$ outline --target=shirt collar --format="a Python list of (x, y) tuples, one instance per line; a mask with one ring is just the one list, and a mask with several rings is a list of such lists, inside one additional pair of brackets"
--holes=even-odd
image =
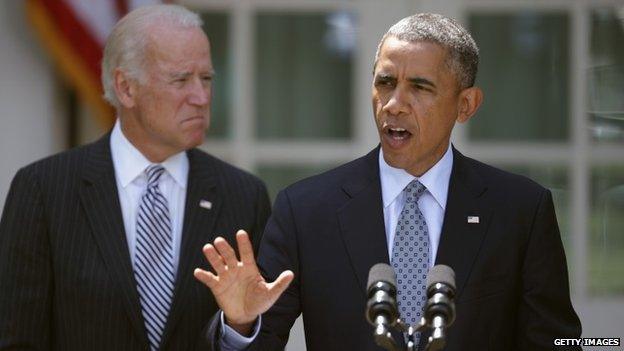
[(453, 163), (453, 155), (450, 143), (449, 147), (441, 159), (432, 167), (420, 177), (415, 177), (403, 169), (392, 167), (386, 163), (381, 147), (379, 151), (379, 164), (383, 203), (384, 208), (388, 207), (401, 194), (403, 190), (412, 180), (417, 179), (424, 185), (442, 209), (445, 209), (451, 172)]
[[(147, 167), (152, 164), (125, 136), (122, 132), (119, 119), (118, 118), (111, 133), (110, 142), (111, 151), (115, 172), (121, 184), (124, 188), (142, 174)], [(186, 188), (189, 165), (188, 157), (184, 151), (171, 156), (161, 163), (167, 172), (182, 189)]]

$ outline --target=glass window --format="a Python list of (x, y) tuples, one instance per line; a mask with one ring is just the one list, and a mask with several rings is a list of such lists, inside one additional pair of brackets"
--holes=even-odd
[(535, 181), (550, 190), (552, 194), (559, 227), (566, 254), (568, 265), (571, 271), (573, 249), (570, 226), (570, 215), (571, 193), (569, 179), (568, 168), (564, 166), (538, 164), (540, 165), (506, 165), (499, 167), (513, 173), (525, 176)]
[(231, 65), (232, 61), (231, 54), (232, 50), (229, 46), (229, 31), (228, 26), (229, 18), (227, 14), (223, 13), (203, 13), (201, 16), (204, 22), (203, 30), (207, 33), (210, 42), (212, 62), (216, 73), (212, 86), (212, 94), (211, 117), (210, 126), (207, 134), (211, 139), (218, 138), (227, 138), (229, 135), (231, 96), (232, 69)]
[(476, 84), (484, 90), (484, 101), (476, 116), (468, 125), (470, 138), (480, 140), (533, 141), (566, 140), (569, 135), (568, 120), (569, 22), (567, 14), (561, 13), (544, 13), (529, 11), (526, 12), (505, 14), (473, 14), (469, 16), (469, 27), (480, 50), (480, 65)]
[(619, 15), (615, 8), (601, 8), (593, 11), (591, 15), (591, 44), (590, 65), (588, 73), (588, 78), (590, 133), (594, 141), (603, 142), (624, 142), (624, 22), (621, 9)]
[(265, 165), (261, 165), (258, 169), (257, 175), (264, 180), (269, 191), (270, 196), (273, 202), (278, 192), (288, 186), (297, 181), (320, 173), (335, 167), (336, 165)]
[(589, 282), (589, 291), (595, 295), (624, 295), (624, 165), (611, 165), (593, 168), (591, 179), (591, 207), (589, 249), (589, 270), (588, 274)]
[(316, 14), (268, 13), (257, 14), (255, 43), (256, 67), (255, 86), (257, 118), (257, 134), (260, 139), (350, 138), (352, 79), (352, 60), (355, 43), (354, 19), (349, 13), (341, 12)]

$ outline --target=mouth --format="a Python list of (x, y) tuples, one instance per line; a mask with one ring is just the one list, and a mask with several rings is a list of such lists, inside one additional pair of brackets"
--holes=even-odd
[(191, 123), (203, 123), (204, 121), (204, 116), (200, 115), (196, 116), (193, 116), (182, 120), (182, 124)]
[(395, 148), (400, 148), (406, 145), (409, 141), (413, 134), (407, 129), (399, 126), (391, 125), (384, 121), (382, 128), (382, 138), (390, 147)]
[(407, 130), (403, 128), (395, 127), (397, 128), (388, 128), (387, 127), (386, 132), (392, 139), (401, 140), (411, 137), (411, 133)]

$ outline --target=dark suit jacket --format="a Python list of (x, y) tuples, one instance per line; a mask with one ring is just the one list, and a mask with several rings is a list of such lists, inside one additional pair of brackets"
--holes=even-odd
[[(127, 244), (107, 135), (95, 143), (41, 160), (20, 170), (14, 178), (5, 206), (0, 226), (0, 350), (148, 350), (147, 338)], [(220, 234), (233, 243), (236, 229), (245, 229), (250, 232), (256, 247), (270, 211), (270, 205), (265, 186), (260, 180), (201, 151), (194, 149), (187, 152), (190, 164), (179, 263), (172, 306), (162, 341), (162, 350), (195, 350), (209, 318), (218, 310), (209, 289), (194, 279), (192, 272), (197, 266), (207, 269), (208, 264), (201, 251), (203, 245)], [(212, 201), (212, 209), (208, 210), (198, 206), (201, 199)]]
[[(553, 350), (553, 338), (580, 337), (581, 325), (570, 303), (567, 268), (550, 192), (529, 179), (504, 172), (463, 156), (454, 149), (454, 159), (444, 220), (436, 263), (449, 265), (456, 273), (456, 320), (449, 330), (446, 350), (464, 351), (473, 350)], [(251, 348), (258, 350), (281, 350), (285, 346), (293, 321), (302, 313), (308, 350), (377, 350), (372, 337), (373, 330), (364, 319), (367, 277), (370, 267), (379, 262), (389, 263), (383, 215), (377, 148), (366, 156), (323, 174), (296, 183), (279, 194), (261, 242), (258, 261), (265, 275), (272, 280), (285, 269), (294, 270), (295, 280), (274, 306), (263, 316), (261, 334)], [(479, 216), (479, 224), (467, 224), (467, 216)]]

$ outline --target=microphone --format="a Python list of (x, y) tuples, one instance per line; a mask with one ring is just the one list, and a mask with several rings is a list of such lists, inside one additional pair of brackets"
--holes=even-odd
[(452, 325), (455, 319), (455, 306), (453, 300), (456, 292), (455, 281), (455, 274), (451, 267), (444, 265), (435, 265), (428, 273), (426, 284), (427, 288), (427, 296), (428, 300), (426, 304), (424, 313), (426, 318), (433, 330), (429, 340), (428, 350), (439, 350), (444, 347), (446, 340), (446, 328)]
[(366, 318), (369, 323), (375, 327), (374, 338), (376, 344), (388, 350), (398, 350), (398, 347), (389, 329), (396, 325), (398, 317), (398, 311), (396, 299), (396, 279), (394, 269), (386, 263), (378, 263), (371, 267), (368, 277), (367, 290), (368, 298), (366, 312)]

